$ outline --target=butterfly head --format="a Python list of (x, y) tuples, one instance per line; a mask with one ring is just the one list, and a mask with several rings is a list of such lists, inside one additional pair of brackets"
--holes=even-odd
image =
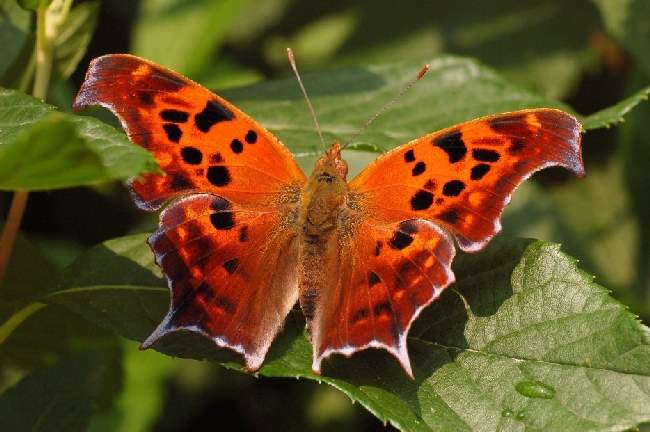
[(316, 172), (333, 175), (337, 175), (344, 180), (346, 179), (348, 171), (348, 166), (346, 161), (341, 158), (341, 145), (335, 141), (322, 157), (317, 161), (314, 172)]

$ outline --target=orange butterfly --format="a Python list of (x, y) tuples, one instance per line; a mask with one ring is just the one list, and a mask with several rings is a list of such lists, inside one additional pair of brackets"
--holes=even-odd
[(235, 106), (181, 75), (131, 55), (107, 55), (93, 60), (73, 106), (78, 110), (90, 105), (102, 105), (117, 114), (132, 141), (152, 152), (165, 175), (147, 174), (129, 183), (137, 206), (152, 211), (171, 201), (160, 215), (160, 227), (148, 241), (169, 283), (172, 304), (164, 320), (142, 345), (145, 349), (170, 332), (183, 329), (198, 332), (244, 356), (247, 370), (258, 369), (289, 311), (299, 301), (311, 335), (314, 372), (320, 373), (322, 360), (337, 352), (347, 356), (369, 347), (383, 348), (395, 356), (408, 375), (413, 377), (405, 341), (412, 322), (455, 279), (450, 267), (455, 253), (453, 237), (463, 251), (479, 251), (500, 229), (499, 218), (515, 187), (535, 171), (553, 165), (560, 165), (580, 176), (584, 175), (580, 143), (581, 124), (572, 116), (555, 109), (529, 109), (481, 118), (420, 137), (383, 155), (350, 181), (346, 181), (347, 167), (337, 142), (318, 160), (311, 176), (306, 178), (283, 143)]

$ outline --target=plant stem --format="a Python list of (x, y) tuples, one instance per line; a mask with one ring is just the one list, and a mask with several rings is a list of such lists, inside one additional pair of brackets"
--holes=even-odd
[(4, 278), (19, 228), (22, 217), (27, 203), (28, 195), (28, 191), (17, 191), (14, 194), (4, 228), (0, 240), (0, 284)]
[(47, 5), (45, 1), (41, 0), (38, 8), (37, 15), (36, 44), (36, 69), (34, 85), (32, 95), (42, 100), (46, 100), (51, 75), (53, 55), (52, 45), (53, 41), (49, 39), (46, 31)]
[[(34, 85), (32, 95), (42, 100), (46, 99), (49, 86), (52, 68), (53, 56), (53, 39), (49, 37), (47, 30), (47, 13), (48, 5), (46, 1), (40, 0), (37, 12), (36, 45), (35, 52), (36, 65)], [(15, 242), (28, 199), (29, 191), (16, 191), (14, 194), (0, 241), (0, 285), (1, 285), (7, 270)], [(66, 2), (68, 9), (71, 2)]]

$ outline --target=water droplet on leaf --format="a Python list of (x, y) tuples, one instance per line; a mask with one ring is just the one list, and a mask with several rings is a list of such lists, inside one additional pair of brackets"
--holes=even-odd
[(555, 395), (555, 389), (548, 385), (539, 381), (524, 380), (519, 382), (515, 385), (515, 389), (521, 394), (526, 397), (533, 398), (552, 399)]
[(523, 420), (525, 417), (525, 413), (522, 411), (521, 411), (517, 413), (515, 417), (518, 420)]
[(509, 418), (509, 417), (513, 417), (514, 414), (513, 411), (512, 411), (508, 409), (504, 409), (501, 414), (503, 418), (504, 417)]

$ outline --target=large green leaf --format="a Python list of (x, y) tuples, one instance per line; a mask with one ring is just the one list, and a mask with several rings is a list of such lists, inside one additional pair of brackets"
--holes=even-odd
[[(389, 421), (403, 430), (484, 430), (528, 428), (542, 430), (624, 430), (650, 419), (650, 334), (625, 307), (614, 300), (553, 243), (499, 237), (483, 252), (459, 256), (454, 266), (459, 281), (424, 313), (412, 330), (408, 346), (417, 380), (411, 382), (387, 353), (369, 350), (350, 359), (336, 358), (326, 363), (323, 376), (314, 376), (311, 371), (311, 347), (303, 330), (304, 322), (298, 312), (291, 313), (283, 333), (273, 345), (260, 374), (278, 377), (301, 377), (327, 382), (357, 401), (383, 421)], [(142, 341), (165, 314), (169, 296), (142, 234), (106, 242), (79, 258), (68, 270), (60, 291), (51, 295), (48, 301), (58, 303), (127, 338)], [(231, 368), (241, 368), (238, 356), (214, 347), (209, 341), (195, 334), (182, 332), (164, 338), (156, 348), (171, 355), (217, 361)]]
[(97, 183), (103, 181), (133, 177), (144, 171), (155, 170), (156, 165), (149, 153), (130, 143), (124, 134), (94, 118), (56, 112), (54, 107), (17, 91), (0, 88), (0, 189), (47, 189)]

